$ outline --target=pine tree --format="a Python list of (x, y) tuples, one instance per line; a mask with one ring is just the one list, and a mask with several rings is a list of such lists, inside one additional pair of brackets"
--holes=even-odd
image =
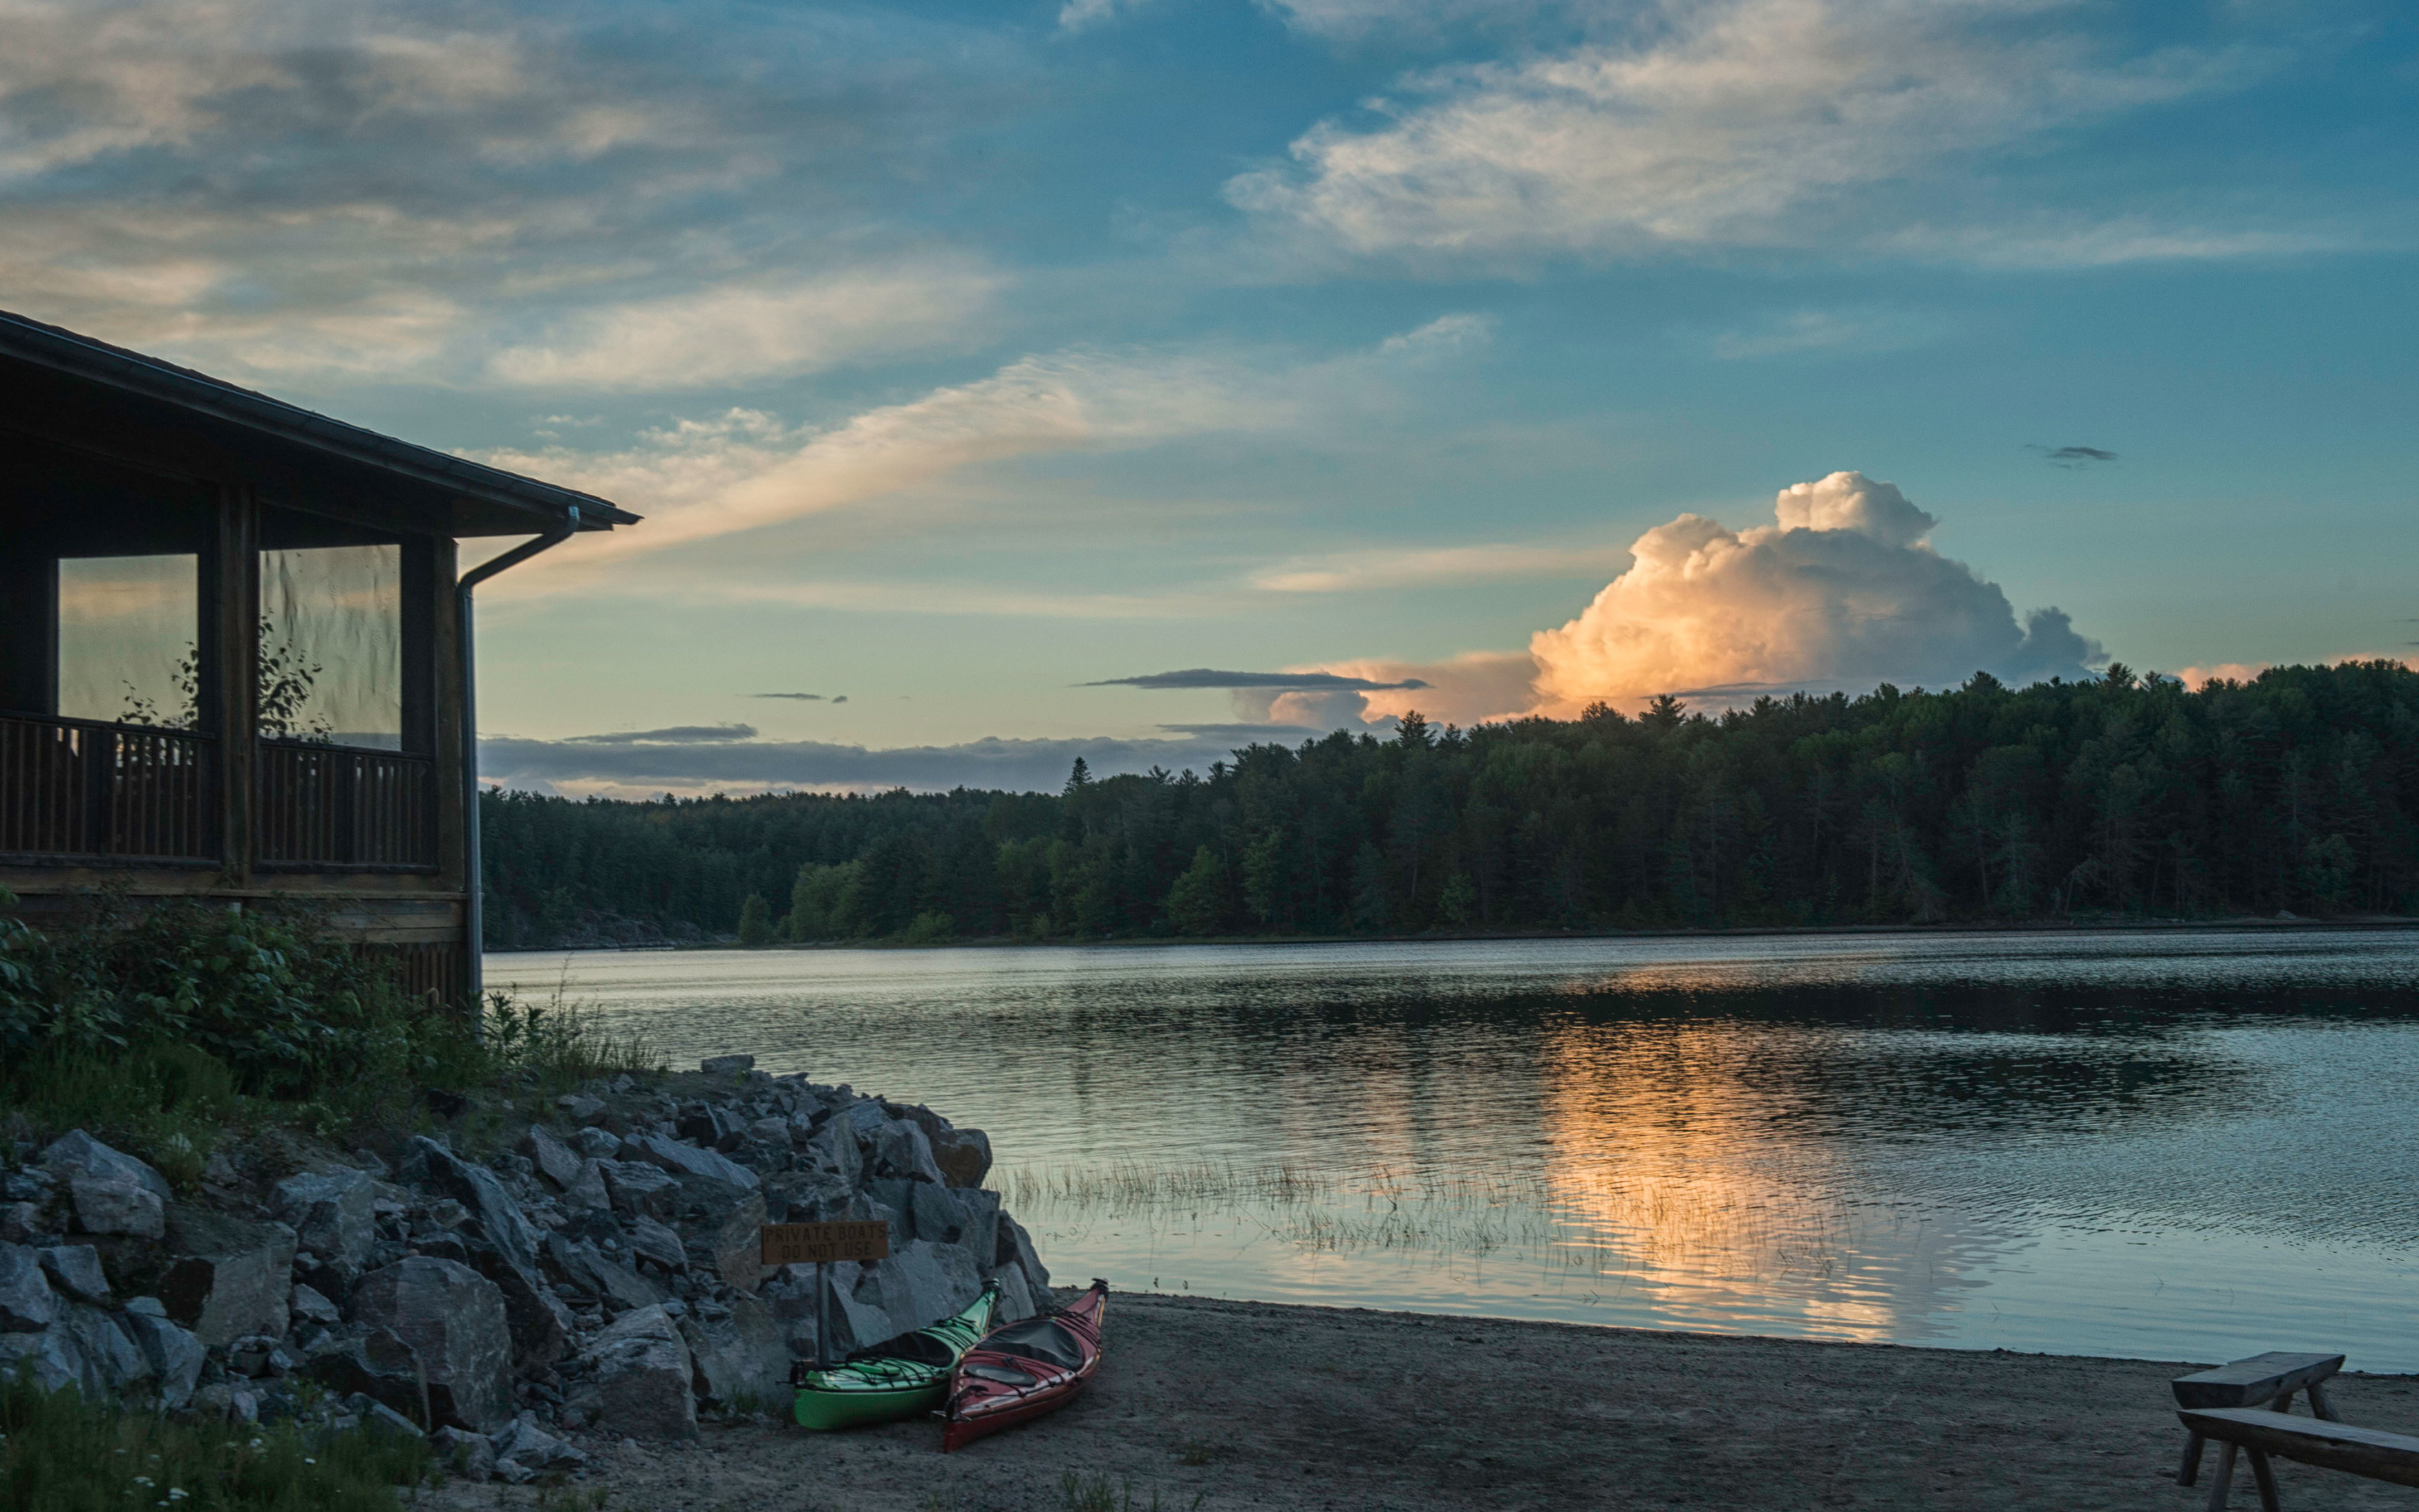
[(775, 936), (770, 907), (762, 894), (750, 893), (743, 903), (738, 923), (738, 944), (746, 949), (761, 949), (773, 943)]

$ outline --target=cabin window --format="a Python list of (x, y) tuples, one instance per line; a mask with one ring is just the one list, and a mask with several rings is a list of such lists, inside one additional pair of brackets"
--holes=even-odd
[(56, 564), (56, 713), (66, 717), (187, 730), (198, 724), (199, 556), (193, 554), (60, 558)]
[(404, 548), (393, 543), (304, 546), (265, 550), (259, 555), (260, 632), (256, 698), (258, 731), (263, 737), (400, 750), (404, 733), (402, 576)]

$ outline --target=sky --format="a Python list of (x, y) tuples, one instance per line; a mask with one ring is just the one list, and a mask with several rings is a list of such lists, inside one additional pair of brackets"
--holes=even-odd
[(2419, 634), (2411, 459), (2419, 330), (2419, 23), (2406, 7), (2340, 0), (2164, 6), (2026, 0), (1078, 0), (903, 5), (0, 0), (0, 305), (158, 354), (378, 429), (610, 497), (646, 521), (563, 547), (482, 591), (480, 686), (490, 777), (562, 793), (1057, 785), (1076, 753), (1103, 770), (1202, 768), (1244, 740), (1384, 726), (1409, 709), (1460, 723), (1676, 693), (1711, 708), (1772, 691), (2088, 675), (2111, 659), (2192, 677), (2283, 662), (2409, 654)]

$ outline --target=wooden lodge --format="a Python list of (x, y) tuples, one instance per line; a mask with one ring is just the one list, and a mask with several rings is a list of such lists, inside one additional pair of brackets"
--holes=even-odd
[[(252, 907), (271, 900), (311, 899), (359, 947), (395, 955), (408, 987), (459, 1004), (479, 985), (471, 589), (480, 580), (579, 531), (605, 531), (638, 518), (605, 501), (369, 432), (193, 371), (0, 311), (0, 883), (18, 896), (17, 914), (38, 923), (101, 889), (141, 901), (182, 894)], [(534, 538), (467, 575), (457, 575), (457, 543), (471, 537)]]

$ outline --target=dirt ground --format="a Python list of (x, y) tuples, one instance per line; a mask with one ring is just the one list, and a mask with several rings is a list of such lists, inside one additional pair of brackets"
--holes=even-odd
[[(2207, 1490), (2178, 1488), (2173, 1477), (2182, 1441), (2166, 1381), (2197, 1365), (1650, 1332), (1123, 1294), (1110, 1298), (1106, 1360), (1086, 1398), (1055, 1415), (943, 1457), (929, 1419), (828, 1436), (767, 1426), (709, 1427), (695, 1445), (657, 1448), (583, 1440), (598, 1467), (573, 1489), (605, 1489), (613, 1512), (1089, 1512), (1282, 1509), (1789, 1507), (2174, 1509), (2201, 1506)], [(2419, 1508), (2419, 1492), (2279, 1461), (2286, 1509)], [(2419, 1433), (2419, 1378), (2345, 1376), (2330, 1391), (2349, 1422)], [(455, 1486), (423, 1504), (462, 1510), (531, 1505), (531, 1489)], [(2239, 1473), (2234, 1505), (2257, 1507), (2246, 1468)]]

